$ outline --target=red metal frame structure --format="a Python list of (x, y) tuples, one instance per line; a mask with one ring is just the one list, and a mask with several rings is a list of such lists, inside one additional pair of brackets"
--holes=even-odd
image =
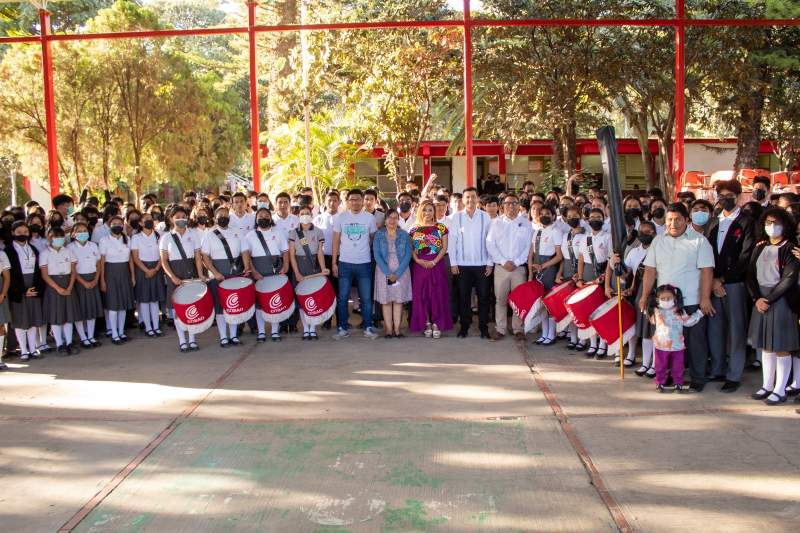
[(258, 0), (248, 0), (248, 27), (181, 29), (88, 34), (50, 34), (49, 14), (45, 9), (40, 10), (41, 32), (40, 36), (20, 37), (0, 37), (0, 44), (27, 43), (41, 43), (49, 173), (52, 196), (59, 193), (58, 162), (55, 123), (55, 99), (52, 82), (52, 64), (50, 44), (55, 41), (131, 38), (148, 38), (235, 34), (248, 34), (250, 49), (250, 72), (251, 142), (254, 188), (260, 191), (260, 148), (258, 144), (259, 125), (255, 39), (258, 33), (309, 30), (367, 30), (444, 27), (461, 27), (464, 33), (463, 51), (464, 83), (465, 137), (467, 161), (467, 186), (472, 185), (474, 180), (472, 162), (473, 147), (472, 128), (472, 47), (471, 30), (476, 27), (523, 27), (610, 26), (675, 27), (675, 95), (676, 115), (674, 165), (673, 172), (676, 183), (675, 191), (680, 188), (680, 178), (684, 170), (684, 125), (685, 27), (713, 26), (799, 26), (800, 19), (692, 19), (685, 16), (684, 0), (675, 0), (675, 18), (663, 19), (521, 19), (505, 20), (475, 19), (471, 17), (470, 0), (463, 0), (464, 10), (463, 19), (436, 21), (395, 21), (311, 24), (303, 25), (296, 24), (263, 26), (254, 24)]

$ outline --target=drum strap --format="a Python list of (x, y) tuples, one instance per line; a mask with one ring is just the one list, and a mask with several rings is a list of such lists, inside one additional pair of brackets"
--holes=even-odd
[(568, 248), (570, 256), (570, 261), (572, 265), (573, 272), (577, 273), (577, 259), (574, 252), (573, 239), (574, 236), (570, 230), (568, 237)]
[(266, 242), (262, 233), (260, 230), (256, 229), (255, 232), (261, 244), (269, 264), (272, 271), (271, 275), (274, 275), (276, 273), (275, 262), (273, 257)]
[(587, 243), (589, 251), (591, 261), (595, 277), (599, 275), (597, 262), (596, 257), (593, 246), (593, 240), (590, 234), (587, 238)]
[(187, 256), (184, 249), (179, 236), (175, 233), (172, 233), (172, 237), (180, 255), (182, 260), (186, 260)]
[(233, 258), (230, 248), (229, 244), (226, 239), (221, 232), (217, 228), (213, 232), (217, 237), (220, 241), (223, 247), (228, 260), (231, 267), (232, 274), (237, 274), (241, 272), (241, 263), (239, 258)]
[(535, 236), (534, 245), (534, 260), (535, 264), (541, 264), (540, 257), (540, 243), (543, 230), (539, 230)]
[(298, 241), (302, 246), (304, 251), (305, 256), (303, 258), (306, 263), (307, 269), (314, 273), (318, 273), (322, 271), (318, 267), (317, 261), (314, 261), (314, 257), (311, 253), (308, 241), (305, 237), (301, 227), (299, 225), (295, 230), (297, 235)]

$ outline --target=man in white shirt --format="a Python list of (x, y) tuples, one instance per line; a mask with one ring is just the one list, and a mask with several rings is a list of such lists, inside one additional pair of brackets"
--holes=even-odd
[(646, 312), (649, 296), (656, 285), (670, 284), (679, 288), (682, 294), (685, 311), (691, 316), (699, 307), (706, 316), (691, 328), (684, 328), (684, 334), (688, 355), (691, 380), (690, 389), (696, 392), (701, 392), (706, 382), (706, 365), (708, 357), (707, 316), (712, 316), (715, 312), (711, 302), (711, 291), (714, 269), (714, 254), (710, 243), (704, 236), (692, 231), (687, 231), (689, 216), (685, 206), (680, 203), (674, 203), (668, 207), (666, 215), (666, 231), (655, 238), (648, 251), (644, 261), (645, 269), (641, 299), (639, 305), (642, 312)]
[(384, 224), (385, 216), (384, 212), (379, 208), (380, 204), (377, 191), (374, 189), (367, 189), (364, 193), (364, 207), (365, 211), (373, 215), (376, 221), (376, 225), (378, 229), (382, 228)]
[(407, 192), (400, 192), (397, 197), (398, 203), (399, 221), (398, 223), (400, 228), (407, 232), (414, 226), (415, 218), (413, 210), (412, 211), (413, 201), (412, 196)]
[[(532, 228), (529, 222), (518, 217), (519, 199), (515, 194), (507, 194), (503, 201), (503, 214), (493, 221), (486, 242), (488, 252), (494, 265), (494, 287), (496, 300), (495, 317), (496, 329), (492, 336), (492, 340), (501, 340), (507, 332), (507, 308), (509, 292), (527, 280), (525, 268), (532, 239)], [(520, 340), (524, 339), (523, 323), (515, 313), (512, 318), (512, 327), (515, 337)]]
[(347, 195), (348, 210), (341, 213), (334, 220), (332, 256), (332, 273), (339, 278), (339, 287), (337, 307), (337, 333), (333, 339), (339, 340), (349, 337), (348, 304), (350, 288), (354, 279), (356, 280), (364, 325), (364, 336), (374, 340), (378, 336), (373, 330), (373, 272), (371, 246), (373, 237), (377, 230), (374, 217), (363, 210), (363, 193), (358, 189), (351, 189)]
[[(324, 236), (323, 251), (325, 258), (326, 267), (331, 273), (328, 278), (334, 288), (335, 293), (338, 294), (338, 278), (332, 274), (332, 258), (333, 236), (334, 223), (335, 217), (339, 214), (340, 198), (338, 192), (332, 190), (327, 193), (325, 200), (325, 204), (326, 210), (315, 217), (314, 221), (314, 225), (322, 231)], [(330, 330), (332, 318), (324, 323), (323, 327)]]
[(457, 282), (459, 298), (460, 329), (457, 337), (466, 338), (472, 321), (471, 295), (474, 287), (478, 298), (479, 329), (481, 338), (489, 338), (488, 326), (489, 316), (489, 285), (493, 269), (493, 264), (487, 249), (486, 242), (492, 222), (487, 213), (477, 208), (479, 201), (476, 187), (468, 187), (463, 192), (465, 209), (453, 215), (450, 220), (449, 235), (449, 252), (451, 263), (451, 271)]
[(276, 197), (276, 210), (273, 214), (273, 219), (277, 228), (284, 232), (284, 234), (288, 240), (290, 232), (296, 229), (299, 224), (299, 217), (290, 211), (291, 205), (291, 196), (285, 192), (281, 192)]
[(233, 210), (229, 215), (229, 228), (237, 239), (241, 241), (248, 233), (254, 229), (255, 225), (255, 214), (249, 208), (247, 198), (245, 194), (241, 192), (237, 192), (233, 196), (232, 200)]

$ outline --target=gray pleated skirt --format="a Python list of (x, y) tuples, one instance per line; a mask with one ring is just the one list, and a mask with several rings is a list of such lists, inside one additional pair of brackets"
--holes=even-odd
[[(136, 282), (134, 289), (136, 301), (140, 303), (163, 302), (166, 297), (166, 286), (163, 271), (159, 270), (157, 274), (151, 278), (147, 278), (144, 272), (140, 268), (135, 268)], [(160, 262), (156, 261), (142, 261), (147, 268), (153, 268)]]
[[(222, 314), (223, 310), (221, 304), (218, 293), (219, 282), (215, 279), (211, 278), (208, 283), (213, 299), (216, 314)], [(221, 260), (211, 260), (214, 266), (225, 278), (233, 275), (236, 273), (227, 259)]]
[(643, 285), (640, 281), (635, 300), (631, 303), (636, 311), (635, 335), (641, 339), (648, 339), (652, 338), (655, 328), (655, 327), (649, 320), (647, 314), (643, 313), (639, 310), (639, 302), (643, 288)]
[[(11, 302), (10, 306), (11, 310), (11, 324), (14, 329), (26, 329), (42, 326), (46, 324), (43, 314), (41, 297), (27, 297), (23, 295), (21, 303)], [(33, 286), (33, 274), (23, 274), (25, 290)]]
[[(47, 285), (44, 296), (44, 312), (46, 323), (53, 325), (61, 325), (73, 323), (78, 319), (78, 301), (74, 289), (70, 295), (66, 296), (59, 294), (51, 286)], [(62, 288), (66, 288), (69, 284), (70, 275), (51, 275), (51, 279)]]
[[(558, 264), (553, 266), (549, 267), (543, 271), (535, 278), (543, 284), (545, 290), (548, 291), (555, 285), (555, 278), (557, 274), (558, 270)], [(553, 256), (539, 256), (539, 262), (540, 264), (551, 260)]]
[[(754, 308), (750, 320), (748, 338), (748, 342), (754, 349), (761, 349), (771, 352), (794, 352), (800, 350), (800, 330), (798, 330), (798, 317), (791, 309), (786, 298), (780, 298), (777, 302), (773, 303), (765, 314)], [(762, 295), (767, 293), (772, 289), (767, 287), (761, 287)]]
[(570, 279), (578, 272), (574, 269), (572, 265), (572, 261), (568, 259), (564, 259), (562, 263), (563, 263), (562, 277), (566, 280)]
[[(74, 293), (76, 294), (78, 303), (78, 313), (77, 320), (80, 321), (95, 319), (103, 316), (104, 308), (103, 310), (102, 296), (99, 288), (99, 284), (92, 289), (86, 289), (81, 284), (76, 282), (74, 286)], [(85, 281), (90, 281), (94, 279), (94, 274), (77, 274)]]
[(5, 324), (11, 322), (11, 315), (10, 308), (8, 302), (8, 297), (6, 297), (0, 305), (0, 324)]
[(135, 307), (133, 289), (130, 277), (129, 263), (105, 263), (105, 282), (106, 286), (105, 299), (105, 308), (111, 311), (118, 311), (132, 309)]

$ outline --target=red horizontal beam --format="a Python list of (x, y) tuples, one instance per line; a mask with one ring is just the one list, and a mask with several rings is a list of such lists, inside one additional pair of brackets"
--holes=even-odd
[[(660, 27), (674, 27), (680, 24), (680, 19), (555, 19), (471, 19), (471, 26), (488, 27), (605, 27), (617, 26)], [(332, 23), (255, 26), (256, 33), (297, 31), (304, 30), (314, 31), (337, 30), (368, 30), (409, 28), (464, 27), (464, 20), (416, 21), (393, 21)], [(136, 38), (161, 38), (191, 36), (246, 34), (248, 30), (244, 27), (221, 27), (219, 28), (198, 28), (78, 34), (57, 34), (45, 37), (49, 41), (63, 41)], [(777, 26), (800, 26), (800, 19), (683, 19), (684, 26), (713, 27), (734, 26), (738, 27)], [(41, 42), (41, 36), (22, 36), (20, 37), (0, 37), (0, 44)]]

